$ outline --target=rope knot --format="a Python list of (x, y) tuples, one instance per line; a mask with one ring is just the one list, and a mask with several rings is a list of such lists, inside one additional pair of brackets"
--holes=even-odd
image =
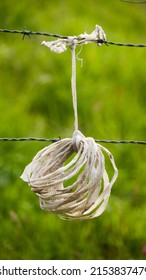
[(84, 136), (79, 130), (75, 130), (73, 134), (72, 141), (74, 149), (76, 152), (80, 149), (81, 145), (83, 145), (84, 141), (85, 141), (85, 137)]

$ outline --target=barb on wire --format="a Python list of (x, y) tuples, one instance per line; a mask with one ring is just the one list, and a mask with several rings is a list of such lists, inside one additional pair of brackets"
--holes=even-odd
[[(67, 39), (71, 36), (63, 36), (58, 34), (54, 34), (45, 32), (31, 31), (25, 29), (21, 31), (22, 30), (14, 30), (4, 29), (0, 29), (0, 32), (3, 33), (19, 34), (23, 34), (23, 40), (25, 36), (29, 36), (27, 37), (31, 38), (31, 35), (45, 36), (58, 38), (59, 39)], [(141, 47), (146, 47), (146, 44), (139, 44), (127, 43), (113, 42), (105, 40), (99, 39), (95, 39), (97, 40), (90, 40), (93, 42), (97, 44), (104, 44), (108, 46), (109, 45), (121, 46), (130, 47), (138, 47), (143, 48)], [(74, 36), (74, 37), (78, 42), (78, 44), (81, 44), (84, 39), (83, 37), (78, 36)], [(126, 0), (125, 2), (127, 2)], [(140, 3), (139, 1), (138, 3)]]
[[(8, 138), (4, 137), (6, 138), (0, 138), (0, 141), (13, 142), (13, 141), (15, 142), (28, 141), (32, 142), (31, 141), (50, 142), (52, 142), (53, 143), (58, 141), (61, 140), (61, 137), (49, 139), (47, 138), (37, 138), (33, 137), (23, 138)], [(97, 143), (114, 144), (135, 144), (146, 145), (146, 141), (132, 140), (113, 140), (99, 139), (95, 139), (96, 144)]]
[(25, 35), (25, 31), (27, 33), (26, 26), (25, 26), (23, 31), (23, 35), (22, 39), (23, 41), (26, 35), (30, 38), (28, 39), (32, 39), (31, 38), (30, 34), (26, 34)]

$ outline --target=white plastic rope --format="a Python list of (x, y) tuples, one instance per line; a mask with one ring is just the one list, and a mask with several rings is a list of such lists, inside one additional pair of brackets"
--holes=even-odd
[[(118, 176), (118, 171), (112, 154), (104, 147), (96, 143), (94, 139), (90, 137), (86, 138), (78, 129), (77, 97), (76, 94), (76, 56), (75, 52), (76, 46), (79, 42), (76, 37), (68, 37), (68, 39), (61, 39), (51, 42), (43, 42), (42, 44), (47, 46), (53, 51), (57, 53), (65, 52), (67, 44), (70, 48), (72, 53), (72, 76), (71, 80), (74, 117), (74, 132), (72, 138), (66, 138), (54, 143), (38, 152), (29, 165), (25, 169), (21, 177), (24, 181), (28, 183), (34, 193), (35, 192), (39, 198), (41, 208), (49, 212), (59, 215), (62, 219), (81, 220), (90, 219), (101, 215), (106, 208), (111, 191), (111, 189)], [(96, 29), (90, 34), (85, 33), (80, 35), (80, 44), (86, 44), (96, 39), (105, 39), (106, 37), (103, 29), (96, 24)], [(105, 165), (105, 159), (104, 154), (107, 154), (113, 168), (113, 175), (111, 179), (109, 177)]]

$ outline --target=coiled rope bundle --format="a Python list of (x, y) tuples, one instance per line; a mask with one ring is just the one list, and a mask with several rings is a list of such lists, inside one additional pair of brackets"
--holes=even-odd
[[(111, 190), (111, 188), (117, 178), (118, 172), (112, 154), (105, 148), (98, 144), (96, 144), (93, 138), (85, 138), (80, 131), (75, 131), (72, 138), (63, 139), (39, 151), (30, 164), (25, 169), (21, 177), (25, 181), (31, 186), (32, 191), (36, 193), (39, 197), (41, 208), (50, 212), (57, 214), (64, 219), (77, 219), (81, 220), (86, 219), (90, 219), (99, 216), (105, 209), (107, 205)], [(114, 175), (110, 181), (105, 166), (105, 161), (103, 153), (104, 151), (108, 155), (114, 170)], [(73, 177), (74, 182), (65, 188), (64, 183), (71, 179)], [(75, 152), (77, 154), (66, 165), (65, 163)]]

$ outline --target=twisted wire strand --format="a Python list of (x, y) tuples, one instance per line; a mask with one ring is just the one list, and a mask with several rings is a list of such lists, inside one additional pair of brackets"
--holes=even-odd
[[(9, 141), (14, 142), (12, 141), (17, 142), (22, 141), (20, 142), (27, 141), (36, 141), (45, 142), (49, 142), (53, 143), (58, 141), (62, 139), (60, 137), (56, 138), (49, 139), (47, 138), (41, 138), (29, 137), (27, 138), (0, 138), (1, 143), (2, 141), (11, 142)], [(118, 144), (135, 144), (146, 145), (146, 141), (136, 140), (113, 140), (99, 139), (95, 139), (96, 144), (97, 143)]]
[[(64, 36), (57, 34), (50, 33), (44, 32), (35, 31), (23, 30), (14, 30), (4, 29), (0, 29), (0, 32), (5, 33), (18, 34), (22, 34), (23, 36), (22, 40), (23, 39), (27, 36), (30, 38), (31, 38), (31, 35), (45, 36), (58, 38), (61, 39), (67, 39), (71, 36)], [(99, 39), (95, 40), (93, 40), (93, 42), (98, 43), (104, 44), (108, 46), (111, 45), (119, 46), (132, 47), (137, 47), (139, 48), (146, 47), (146, 44), (142, 44), (124, 43), (108, 41)], [(75, 37), (79, 42), (80, 45), (81, 41), (85, 38), (81, 38), (80, 36), (75, 36)]]
[(68, 39), (68, 36), (62, 36), (58, 34), (54, 34), (45, 32), (35, 31), (37, 32), (33, 31), (25, 30), (26, 29), (22, 30), (14, 30), (4, 29), (0, 29), (0, 32), (7, 33), (18, 34), (22, 34), (23, 36), (23, 38), (24, 40), (24, 36), (29, 36), (30, 38), (30, 35), (34, 35), (45, 36), (58, 38), (63, 39)]
[(23, 138), (0, 138), (0, 141), (14, 141), (14, 142), (18, 141), (16, 142), (21, 141), (36, 141), (45, 142), (49, 142), (53, 143), (58, 141), (62, 139), (60, 137), (58, 138), (49, 139), (45, 138), (39, 138), (31, 137), (25, 138), (25, 137)]
[(125, 0), (120, 0), (120, 1), (129, 3), (140, 4), (146, 4), (146, 1), (139, 1)]
[(146, 46), (146, 44), (140, 44), (126, 43), (115, 42), (109, 41), (104, 41), (103, 43), (107, 45), (107, 46), (110, 45), (120, 46), (129, 47), (130, 47), (145, 48)]
[(95, 138), (95, 142), (98, 143), (102, 143), (117, 144), (135, 144), (146, 145), (146, 141), (142, 141), (132, 140), (96, 140)]

